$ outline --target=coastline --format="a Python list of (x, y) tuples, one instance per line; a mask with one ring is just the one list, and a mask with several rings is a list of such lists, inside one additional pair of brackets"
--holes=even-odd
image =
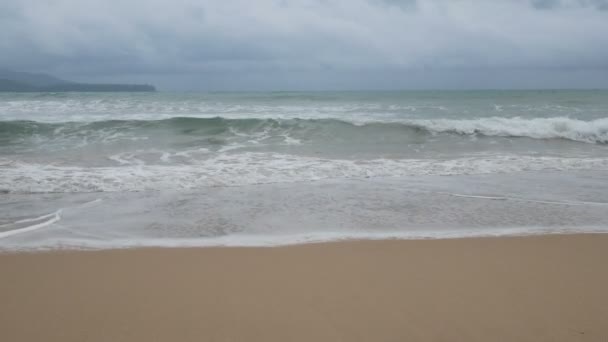
[(5, 278), (0, 284), (0, 340), (15, 341), (35, 340), (58, 341), (143, 341), (158, 340), (201, 341), (403, 341), (477, 341), (500, 340), (535, 341), (605, 341), (608, 337), (608, 327), (603, 319), (608, 316), (608, 269), (608, 234), (576, 234), (515, 237), (498, 237), (419, 240), (378, 240), (333, 242), (274, 247), (143, 248), (94, 251), (60, 251), (25, 253), (0, 252), (0, 270)]

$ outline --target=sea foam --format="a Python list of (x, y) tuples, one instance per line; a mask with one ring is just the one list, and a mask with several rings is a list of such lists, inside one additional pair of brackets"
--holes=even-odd
[(135, 164), (111, 167), (58, 166), (41, 164), (17, 162), (0, 162), (0, 191), (15, 193), (105, 192), (184, 189), (195, 189), (205, 187), (316, 181), (324, 179), (360, 179), (378, 177), (391, 177), (425, 175), (454, 175), (504, 173), (523, 171), (558, 170), (608, 170), (608, 158), (565, 158), (544, 156), (540, 157), (509, 155), (469, 157), (443, 160), (437, 159), (384, 159), (362, 160), (330, 159), (288, 155), (273, 153), (247, 153), (221, 155), (201, 160), (194, 164), (152, 165), (143, 165), (137, 160)]
[(453, 133), (467, 135), (477, 135), (511, 137), (527, 137), (537, 139), (566, 139), (574, 141), (589, 143), (608, 143), (608, 118), (585, 121), (563, 117), (526, 119), (518, 117), (513, 118), (491, 117), (492, 118), (466, 119), (460, 119), (408, 120), (403, 123), (435, 133)]

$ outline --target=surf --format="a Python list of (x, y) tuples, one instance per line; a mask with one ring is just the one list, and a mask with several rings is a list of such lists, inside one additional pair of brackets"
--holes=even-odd
[(560, 139), (591, 144), (608, 144), (608, 118), (587, 121), (563, 117), (541, 118), (513, 118), (495, 117), (471, 119), (449, 119), (445, 118), (431, 119), (375, 120), (303, 119), (272, 119), (256, 118), (238, 119), (219, 117), (205, 118), (177, 117), (163, 120), (112, 120), (89, 122), (48, 123), (32, 121), (0, 121), (0, 143), (5, 145), (34, 137), (41, 139), (54, 140), (66, 139), (88, 135), (90, 139), (110, 140), (117, 135), (146, 138), (161, 134), (177, 136), (204, 137), (247, 135), (254, 136), (258, 134), (267, 133), (277, 136), (288, 134), (301, 136), (310, 140), (331, 136), (344, 139), (355, 139), (360, 136), (369, 134), (399, 136), (412, 136), (418, 134), (437, 135), (441, 134), (484, 137), (528, 138), (541, 140)]

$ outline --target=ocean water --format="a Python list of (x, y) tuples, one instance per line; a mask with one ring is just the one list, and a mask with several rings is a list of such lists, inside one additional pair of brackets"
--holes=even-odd
[(63, 248), (102, 248), (148, 246), (271, 245), (357, 238), (432, 238), (497, 235), (608, 231), (608, 91), (546, 91), (302, 92), (244, 93), (0, 93), (0, 250)]

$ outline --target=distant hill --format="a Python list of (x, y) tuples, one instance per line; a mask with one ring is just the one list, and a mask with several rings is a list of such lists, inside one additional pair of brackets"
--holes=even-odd
[(10, 80), (29, 85), (38, 87), (42, 87), (49, 86), (66, 83), (71, 83), (58, 78), (46, 74), (36, 73), (19, 72), (4, 70), (0, 70), (0, 79)]
[(20, 82), (8, 79), (4, 79), (0, 78), (0, 92), (29, 92), (36, 91), (36, 87)]
[(131, 84), (105, 84), (83, 83), (73, 82), (60, 79), (50, 75), (39, 73), (31, 73), (0, 70), (0, 92), (152, 92), (156, 91), (155, 87), (151, 85)]

